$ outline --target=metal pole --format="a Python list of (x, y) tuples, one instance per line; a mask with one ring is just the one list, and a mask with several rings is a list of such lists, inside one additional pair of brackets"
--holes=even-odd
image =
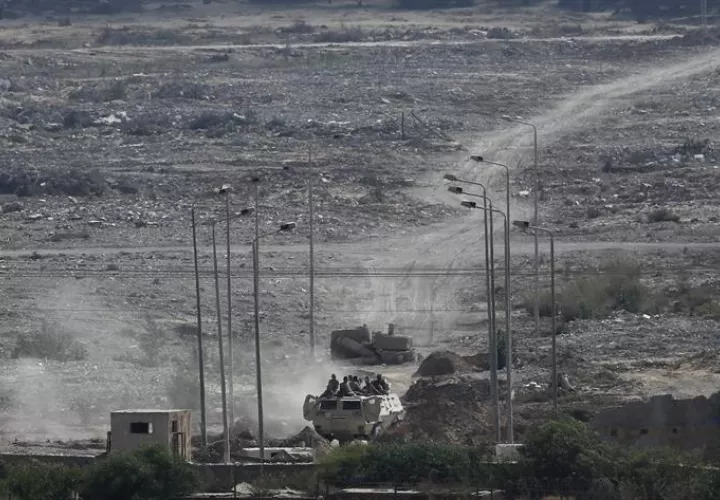
[[(314, 216), (313, 183), (313, 173), (311, 169), (309, 177), (308, 184), (309, 220), (309, 229), (310, 233), (309, 246), (309, 315), (310, 323), (309, 338), (311, 351), (311, 355), (313, 362), (315, 359), (315, 325), (314, 314), (315, 310), (314, 261)], [(312, 159), (311, 152), (309, 152), (309, 158), (310, 168), (312, 168)]]
[(230, 223), (230, 189), (226, 193), (226, 248), (227, 286), (227, 324), (228, 330), (227, 334), (228, 342), (228, 381), (229, 419), (231, 426), (234, 425), (234, 387), (233, 383), (234, 373), (233, 343), (232, 324), (232, 299), (231, 276), (231, 262)]
[(494, 416), (497, 442), (501, 443), (501, 434), (499, 402), (497, 341), (496, 318), (495, 291), (494, 249), (494, 237), (493, 214), (492, 202), (488, 199), (489, 210), (490, 234), (490, 266), (491, 300), (491, 325), (490, 348), (491, 389), (491, 393), (494, 406)]
[[(482, 188), (483, 196), (484, 224), (485, 246), (486, 287), (487, 298), (488, 316), (488, 345), (491, 369), (491, 393), (495, 402), (495, 394), (498, 390), (497, 385), (497, 365), (495, 365), (495, 370), (492, 369), (493, 363), (493, 351), (496, 357), (496, 348), (493, 350), (495, 326), (494, 319), (494, 285), (491, 284), (491, 270), (490, 259), (492, 231), (488, 235), (488, 199), (486, 193), (486, 187), (479, 183), (474, 183)], [(494, 418), (496, 434), (499, 440), (500, 432), (500, 426), (499, 407), (496, 405)], [(490, 216), (490, 224), (492, 227), (492, 219)]]
[(197, 244), (195, 216), (195, 207), (193, 206), (191, 212), (193, 241), (196, 294), (198, 357), (199, 378), (200, 392), (200, 422), (202, 445), (204, 451), (207, 447), (206, 395), (205, 390), (204, 357), (202, 330), (201, 305)]
[(510, 444), (514, 444), (514, 430), (512, 379), (512, 343), (511, 320), (510, 281), (510, 242), (509, 238), (510, 232), (509, 219), (507, 215), (505, 217), (505, 298), (506, 320), (506, 354), (507, 392), (508, 401), (507, 406), (508, 410), (507, 421), (507, 439)]
[(258, 435), (260, 451), (261, 463), (264, 463), (265, 457), (265, 441), (264, 428), (263, 405), (262, 377), (261, 372), (261, 352), (260, 335), (259, 312), (259, 266), (258, 239), (256, 238), (253, 243), (254, 280), (254, 312), (256, 359), (256, 374), (258, 413)]
[(255, 178), (254, 183), (255, 223), (255, 238), (253, 242), (254, 308), (255, 339), (256, 349), (256, 382), (257, 388), (258, 434), (261, 460), (262, 465), (265, 459), (265, 444), (263, 406), (262, 376), (259, 313), (259, 240), (260, 236), (259, 231), (259, 178)]
[(704, 29), (707, 25), (707, 0), (701, 0), (701, 24)]
[(556, 417), (558, 413), (558, 398), (557, 363), (557, 343), (556, 312), (555, 289), (555, 275), (554, 252), (554, 236), (552, 232), (549, 232), (550, 239), (551, 267), (551, 292), (552, 338), (552, 361), (553, 367), (552, 371), (553, 377), (553, 404)]
[[(540, 287), (539, 274), (539, 241), (537, 233), (535, 231), (534, 240), (534, 266), (535, 276), (534, 280), (535, 290), (534, 315), (535, 323), (535, 334), (536, 338), (540, 338), (540, 323), (539, 300)], [(528, 124), (533, 128), (534, 150), (534, 212), (533, 223), (536, 227), (538, 223), (539, 185), (538, 158), (537, 127), (532, 124)]]
[(214, 266), (214, 272), (216, 299), (217, 321), (219, 348), (221, 384), (222, 403), (223, 425), (224, 453), (224, 462), (229, 464), (230, 460), (229, 430), (228, 425), (227, 402), (224, 356), (222, 332), (222, 324), (220, 302), (219, 279), (218, 270), (215, 228), (216, 225), (213, 221), (212, 228), (213, 260)]
[(530, 225), (528, 229), (533, 230), (536, 236), (539, 231), (548, 234), (550, 239), (550, 262), (551, 284), (551, 317), (552, 339), (552, 380), (551, 385), (554, 411), (557, 416), (558, 410), (558, 390), (557, 367), (557, 341), (556, 312), (555, 274), (554, 243), (554, 233), (550, 230)]

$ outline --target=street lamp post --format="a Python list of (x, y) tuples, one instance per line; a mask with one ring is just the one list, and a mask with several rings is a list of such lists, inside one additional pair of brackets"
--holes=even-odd
[(212, 242), (215, 286), (217, 317), (218, 340), (219, 346), (219, 356), (221, 383), (222, 413), (223, 427), (223, 440), (224, 446), (223, 457), (224, 463), (230, 463), (230, 446), (227, 399), (225, 366), (222, 329), (222, 323), (220, 303), (219, 279), (218, 272), (216, 238), (215, 233), (216, 222), (212, 221)]
[[(309, 337), (312, 361), (315, 362), (315, 320), (314, 316), (315, 308), (315, 285), (314, 281), (315, 277), (314, 266), (314, 210), (313, 187), (313, 172), (311, 170), (308, 176), (309, 232), (310, 232), (309, 241), (309, 322)], [(310, 150), (308, 153), (308, 163), (312, 169), (312, 154)]]
[(532, 230), (535, 234), (542, 232), (549, 235), (550, 241), (550, 263), (551, 285), (551, 301), (552, 355), (552, 391), (554, 412), (557, 416), (558, 410), (558, 389), (557, 366), (557, 339), (556, 316), (555, 281), (554, 235), (552, 231), (547, 229), (531, 225), (528, 221), (514, 221), (513, 224), (524, 230)]
[(277, 230), (272, 232), (256, 236), (252, 241), (253, 265), (253, 284), (254, 306), (254, 315), (256, 359), (256, 374), (258, 414), (258, 425), (260, 456), (263, 463), (265, 459), (264, 409), (263, 403), (261, 356), (260, 327), (259, 306), (259, 240), (263, 238), (279, 232), (290, 231), (297, 227), (295, 222), (282, 223)]
[[(486, 279), (486, 286), (488, 306), (488, 341), (491, 375), (491, 392), (493, 400), (497, 402), (495, 395), (499, 390), (497, 380), (497, 358), (495, 298), (494, 245), (494, 235), (493, 220), (490, 216), (488, 225), (488, 211), (484, 210), (484, 220)], [(462, 180), (451, 174), (446, 174), (443, 179), (453, 182), (463, 183), (480, 187), (483, 193), (483, 207), (487, 209), (488, 205), (492, 208), (492, 202), (486, 195), (486, 185), (477, 182)], [(497, 437), (500, 441), (499, 407), (496, 406), (495, 419)], [(462, 187), (450, 186), (448, 190), (456, 194), (460, 194), (464, 192)], [(488, 226), (490, 229), (488, 235)]]
[(231, 230), (230, 225), (231, 220), (230, 213), (230, 196), (231, 186), (226, 184), (220, 188), (219, 194), (225, 195), (226, 225), (226, 257), (227, 279), (227, 326), (228, 330), (227, 334), (228, 346), (228, 397), (229, 407), (228, 411), (229, 415), (230, 426), (234, 425), (234, 383), (233, 385), (234, 371), (233, 342), (232, 323), (232, 298), (231, 275), (231, 245), (230, 234)]
[[(511, 331), (506, 331), (506, 358), (507, 356), (506, 364), (508, 404), (507, 437), (510, 444), (514, 444), (514, 422), (513, 399), (513, 385), (512, 380), (513, 370), (512, 365), (513, 357), (513, 338)], [(506, 178), (506, 218), (508, 222), (511, 220), (510, 211), (510, 200), (511, 196), (510, 185), (510, 170), (508, 165), (486, 160), (481, 156), (477, 155), (472, 155), (471, 159), (477, 162), (501, 167), (505, 170)], [(505, 277), (506, 295), (510, 295), (510, 277), (509, 267)], [(510, 261), (510, 241), (508, 236), (505, 242), (505, 252)], [(507, 309), (506, 314), (511, 314), (511, 310)]]
[(203, 450), (207, 449), (207, 423), (206, 418), (207, 413), (206, 406), (205, 376), (204, 363), (204, 353), (202, 331), (201, 300), (200, 295), (200, 285), (198, 259), (195, 212), (195, 207), (193, 203), (191, 211), (194, 260), (196, 295), (197, 334), (198, 350), (198, 363), (199, 375), (200, 397), (200, 421), (201, 435)]
[[(532, 127), (533, 131), (534, 151), (534, 187), (533, 191), (534, 205), (533, 225), (538, 226), (539, 183), (538, 156), (538, 138), (537, 127), (533, 124), (512, 117), (508, 115), (502, 115), (503, 119), (512, 122), (527, 126)], [(537, 232), (534, 235), (534, 269), (535, 275), (534, 282), (535, 294), (534, 309), (535, 331), (536, 338), (540, 336), (539, 292), (539, 242)]]
[[(510, 305), (509, 294), (507, 290), (509, 289), (509, 283), (508, 279), (510, 272), (510, 262), (509, 255), (506, 251), (505, 256), (505, 274), (506, 282), (505, 305), (506, 311), (505, 318), (506, 338), (511, 330)], [(460, 205), (470, 208), (479, 209), (493, 213), (500, 214), (504, 220), (504, 226), (505, 248), (508, 249), (509, 231), (509, 223), (506, 214), (502, 211), (491, 208), (486, 208), (478, 206), (476, 202), (468, 201), (463, 201)], [(468, 196), (481, 197), (481, 196), (470, 193), (463, 193)], [(508, 398), (512, 398), (512, 392), (508, 390)], [(493, 358), (497, 360), (497, 352), (495, 352)], [(511, 432), (508, 432), (508, 440), (510, 436)], [(508, 422), (512, 421), (508, 416)]]

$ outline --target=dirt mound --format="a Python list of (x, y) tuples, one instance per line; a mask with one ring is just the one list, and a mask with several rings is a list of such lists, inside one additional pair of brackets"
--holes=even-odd
[(388, 430), (379, 440), (390, 442), (406, 442), (421, 440), (453, 444), (476, 445), (492, 440), (492, 430), (491, 407), (488, 403), (490, 396), (490, 385), (488, 380), (464, 376), (456, 376), (437, 381), (422, 379), (415, 382), (408, 390), (403, 399), (407, 407), (405, 419)]
[(438, 351), (432, 353), (423, 360), (415, 374), (417, 376), (433, 376), (448, 375), (460, 372), (469, 371), (470, 367), (466, 361), (460, 356), (450, 351)]
[(484, 379), (472, 379), (465, 377), (453, 377), (438, 381), (434, 381), (427, 379), (422, 379), (418, 380), (411, 386), (403, 397), (404, 401), (410, 403), (426, 403), (432, 401), (451, 401), (459, 403), (481, 402), (490, 399), (490, 384), (488, 380)]
[(485, 371), (489, 368), (486, 354), (479, 354), (471, 356), (462, 356), (450, 351), (435, 351), (425, 358), (416, 372), (414, 376), (432, 377), (436, 376), (451, 375), (457, 373), (465, 373), (473, 371)]
[(279, 440), (271, 442), (273, 446), (286, 447), (310, 447), (318, 451), (326, 451), (330, 449), (330, 442), (317, 433), (313, 428), (307, 426), (297, 434), (286, 439)]

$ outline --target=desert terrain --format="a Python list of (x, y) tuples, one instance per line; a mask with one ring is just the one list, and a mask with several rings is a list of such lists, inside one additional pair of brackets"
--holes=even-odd
[[(720, 209), (715, 191), (720, 183), (716, 149), (720, 80), (720, 33), (682, 24), (638, 23), (609, 13), (575, 14), (558, 10), (551, 2), (511, 9), (484, 2), (472, 8), (408, 12), (372, 2), (322, 3), (285, 8), (191, 1), (148, 4), (144, 14), (14, 19), (0, 23), (0, 278), (0, 407), (0, 429), (8, 450), (31, 443), (97, 439), (102, 447), (111, 410), (132, 407), (197, 407), (196, 306), (190, 209), (196, 205), (210, 425), (217, 432), (221, 419), (211, 222), (225, 218), (225, 199), (216, 189), (230, 184), (234, 410), (239, 426), (254, 429), (256, 420), (251, 241), (254, 231), (254, 183), (258, 177), (260, 232), (273, 234), (281, 222), (297, 222), (295, 231), (268, 235), (260, 244), (262, 350), (268, 435), (279, 439), (301, 431), (304, 395), (321, 392), (330, 373), (358, 370), (329, 360), (329, 332), (364, 324), (381, 331), (394, 322), (399, 333), (412, 336), (423, 355), (442, 349), (468, 356), (488, 352), (482, 214), (459, 206), (463, 197), (449, 193), (445, 173), (485, 185), (496, 208), (505, 210), (505, 172), (469, 159), (473, 153), (510, 167), (511, 220), (532, 220), (535, 174), (539, 175), (539, 225), (555, 232), (556, 282), (560, 306), (559, 365), (578, 389), (560, 401), (565, 411), (588, 411), (627, 399), (667, 393), (686, 398), (715, 392), (719, 379), (717, 323), (720, 318), (720, 285), (716, 279)], [(538, 337), (530, 310), (533, 279), (533, 238), (512, 226), (510, 290), (504, 288), (502, 222), (494, 219), (499, 308), (510, 293), (518, 433), (551, 410), (544, 387), (550, 382), (550, 319), (544, 313)], [(411, 415), (398, 437), (465, 442), (490, 438), (490, 420), (472, 387), (488, 373), (469, 370), (420, 402), (433, 419)], [(308, 181), (313, 184), (316, 356), (310, 356)], [(413, 383), (417, 365), (361, 368), (386, 374), (396, 391), (404, 393)], [(222, 320), (227, 316), (225, 224), (217, 224)], [(540, 238), (543, 301), (550, 286), (548, 239)], [(532, 128), (503, 119), (506, 114), (538, 127), (538, 171), (534, 169)]]

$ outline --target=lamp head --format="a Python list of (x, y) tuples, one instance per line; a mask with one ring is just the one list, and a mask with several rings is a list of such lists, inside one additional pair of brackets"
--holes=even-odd
[(477, 208), (477, 203), (473, 201), (462, 201), (461, 204), (461, 206), (472, 209)]
[(524, 231), (527, 231), (530, 225), (530, 221), (516, 220), (514, 222), (513, 220), (513, 225), (519, 228)]
[(463, 192), (463, 188), (458, 186), (449, 186), (448, 189), (449, 192), (457, 194), (462, 194)]
[(288, 222), (280, 224), (280, 228), (279, 226), (280, 231), (291, 231), (295, 229), (296, 227), (296, 222)]
[(444, 179), (451, 182), (457, 182), (458, 180), (456, 176), (448, 173), (444, 175)]
[(470, 158), (472, 160), (479, 163), (484, 162), (484, 157), (481, 155), (471, 155)]

